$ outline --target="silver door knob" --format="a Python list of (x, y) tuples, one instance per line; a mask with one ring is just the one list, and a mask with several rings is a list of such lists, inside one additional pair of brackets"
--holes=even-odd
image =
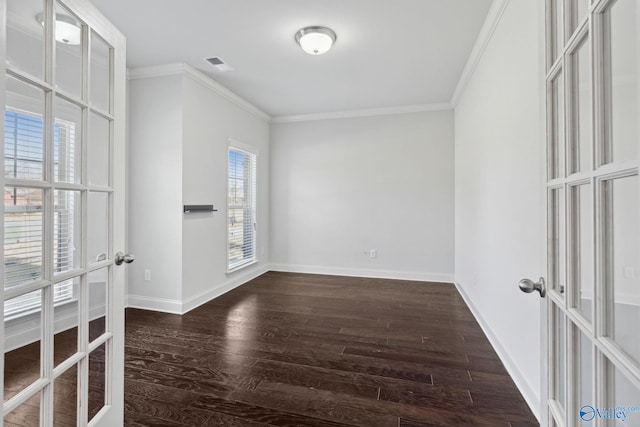
[(525, 278), (519, 282), (519, 286), (520, 290), (526, 293), (531, 293), (535, 291), (539, 292), (541, 298), (544, 298), (546, 294), (546, 290), (544, 278), (541, 276), (538, 282), (534, 282), (530, 279)]
[(135, 256), (131, 254), (125, 254), (122, 252), (118, 252), (115, 256), (115, 263), (116, 265), (120, 265), (124, 263), (128, 263), (127, 264), (131, 263), (135, 260)]

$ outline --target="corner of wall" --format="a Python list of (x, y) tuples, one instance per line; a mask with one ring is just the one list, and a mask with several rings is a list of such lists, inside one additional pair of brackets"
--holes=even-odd
[[(540, 142), (538, 133), (541, 122), (539, 118), (540, 87), (537, 83), (539, 74), (539, 2), (495, 0), (452, 99), (455, 108), (455, 284), (534, 414), (539, 420), (541, 415), (540, 357), (545, 357), (539, 347), (540, 328), (538, 302), (522, 297), (516, 287), (518, 278), (539, 271), (543, 259), (544, 243), (540, 237), (545, 230), (538, 211), (531, 210), (529, 206), (539, 206), (538, 199), (542, 181), (538, 176)], [(526, 333), (532, 338), (525, 340), (522, 331), (514, 326), (523, 316), (532, 320)], [(517, 174), (524, 161), (530, 174)], [(513, 60), (506, 64), (500, 59), (512, 52)]]
[(251, 268), (231, 274), (223, 284), (212, 289), (207, 290), (183, 301), (181, 308), (181, 314), (184, 314), (198, 307), (260, 276), (266, 273), (270, 270), (268, 264), (258, 264), (255, 268)]

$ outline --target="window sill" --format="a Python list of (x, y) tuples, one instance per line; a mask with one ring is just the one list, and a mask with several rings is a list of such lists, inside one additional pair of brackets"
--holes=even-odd
[(243, 264), (239, 265), (226, 271), (226, 274), (229, 275), (259, 263), (261, 261), (258, 259), (256, 259)]

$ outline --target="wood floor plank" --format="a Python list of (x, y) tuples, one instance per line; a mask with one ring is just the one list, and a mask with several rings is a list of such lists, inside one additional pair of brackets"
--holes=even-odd
[(412, 381), (432, 383), (432, 377), (428, 368), (423, 365), (413, 363), (396, 361), (390, 363), (383, 359), (355, 355), (341, 354), (337, 354), (325, 351), (290, 349), (281, 354), (272, 354), (266, 355), (265, 359), (285, 362), (307, 366), (316, 366), (325, 368), (400, 379), (407, 379)]
[[(273, 407), (282, 410), (291, 410), (298, 414), (346, 424), (351, 426), (394, 427), (398, 425), (398, 417), (390, 414), (381, 414), (371, 410), (375, 399), (364, 399), (337, 392), (333, 392), (306, 387), (295, 386), (290, 384), (275, 382), (263, 382), (257, 390), (248, 391), (244, 390), (235, 391), (230, 397), (235, 400), (257, 402), (263, 406)], [(347, 401), (350, 404), (342, 404)]]
[(399, 427), (436, 427), (436, 424), (434, 424), (419, 422), (407, 419), (401, 418), (399, 422)]
[(229, 394), (234, 390), (232, 386), (215, 382), (207, 379), (195, 380), (187, 378), (181, 377), (178, 373), (174, 374), (170, 374), (131, 367), (129, 365), (125, 370), (125, 379), (164, 386), (176, 388), (180, 390), (192, 391), (201, 394), (207, 394), (219, 396), (225, 396)]
[[(346, 424), (333, 422), (311, 417), (297, 414), (293, 412), (282, 411), (264, 406), (246, 403), (232, 399), (222, 399), (207, 395), (198, 400), (194, 405), (194, 407), (213, 411), (230, 416), (236, 417), (254, 422), (285, 427), (292, 426), (342, 427)], [(243, 391), (247, 393), (256, 393), (251, 391)]]
[(189, 405), (183, 405), (175, 403), (169, 403), (165, 401), (156, 401), (152, 400), (147, 397), (133, 394), (128, 394), (125, 400), (125, 411), (128, 413), (143, 414), (147, 417), (159, 420), (164, 420), (172, 422), (179, 425), (196, 426), (201, 426), (207, 424), (211, 416), (211, 414), (205, 410), (201, 410)]
[(209, 411), (210, 417), (207, 422), (202, 425), (202, 427), (222, 427), (220, 426), (229, 427), (265, 427), (271, 425), (256, 421), (250, 420), (246, 418), (242, 418), (237, 416), (228, 415), (216, 412)]

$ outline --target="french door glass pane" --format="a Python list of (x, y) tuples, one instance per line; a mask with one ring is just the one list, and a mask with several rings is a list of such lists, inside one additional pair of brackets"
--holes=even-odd
[(92, 30), (91, 35), (91, 59), (90, 78), (91, 84), (90, 101), (93, 106), (109, 113), (110, 91), (110, 69), (111, 71), (110, 46)]
[(565, 265), (565, 206), (564, 193), (563, 189), (551, 189), (549, 195), (549, 207), (550, 217), (548, 223), (549, 228), (548, 232), (549, 280), (551, 288), (562, 294), (564, 293)]
[(566, 10), (565, 14), (570, 16), (569, 29), (568, 33), (572, 36), (581, 25), (587, 17), (589, 6), (589, 0), (569, 0), (565, 2), (565, 7), (571, 9), (564, 9)]
[(58, 274), (70, 271), (81, 267), (82, 232), (81, 223), (81, 193), (78, 191), (55, 190), (54, 195), (54, 243), (53, 252), (54, 274)]
[(59, 3), (56, 3), (55, 9), (56, 17), (56, 54), (55, 61), (56, 87), (74, 97), (80, 99), (82, 95), (83, 76), (82, 69), (83, 60), (82, 55), (82, 39), (81, 34), (83, 25), (74, 15)]
[(79, 277), (54, 285), (54, 294), (59, 296), (66, 303), (58, 304), (54, 307), (55, 334), (54, 339), (54, 362), (56, 366), (63, 362), (78, 351), (78, 338), (79, 306), (77, 298), (80, 282)]
[(570, 172), (586, 171), (591, 170), (591, 145), (592, 147), (591, 128), (592, 124), (591, 117), (591, 74), (590, 70), (591, 64), (589, 38), (587, 35), (582, 41), (570, 58), (572, 65), (572, 76), (573, 81), (572, 100), (572, 108), (573, 122), (572, 137), (570, 143), (571, 152), (570, 159)]
[(90, 113), (88, 149), (88, 180), (90, 185), (107, 187), (109, 184), (110, 156), (110, 121), (95, 113)]
[(87, 242), (88, 256), (88, 260), (90, 264), (102, 261), (107, 259), (108, 249), (108, 212), (109, 207), (108, 202), (108, 194), (99, 192), (88, 192), (88, 237)]
[(44, 4), (42, 0), (7, 0), (7, 13), (6, 48), (7, 62), (10, 67), (17, 69), (38, 78), (43, 79), (44, 74), (44, 28), (41, 22), (44, 9)]
[(107, 290), (108, 274), (108, 268), (104, 268), (91, 272), (88, 276), (89, 304), (89, 314), (90, 318), (89, 333), (89, 342), (93, 341), (105, 333), (106, 329)]
[(55, 116), (54, 131), (54, 178), (57, 182), (74, 183), (79, 183), (81, 176), (81, 159), (82, 111), (80, 107), (74, 104), (56, 97), (54, 107)]
[(592, 405), (594, 401), (593, 382), (593, 354), (591, 341), (575, 326), (573, 326), (576, 336), (576, 354), (578, 354), (576, 370), (576, 377), (579, 381), (576, 391), (576, 399), (579, 407), (586, 405)]
[(106, 364), (106, 345), (102, 344), (89, 355), (89, 385), (88, 408), (88, 419), (90, 420), (104, 407), (106, 394), (105, 390), (106, 382), (106, 372), (105, 368)]
[(576, 21), (574, 30), (585, 20), (588, 14), (590, 4), (590, 0), (574, 0), (574, 6), (576, 9), (576, 13), (575, 15), (577, 19)]
[(553, 344), (553, 366), (555, 366), (555, 372), (553, 373), (552, 392), (551, 398), (556, 400), (563, 410), (566, 408), (566, 394), (565, 390), (566, 378), (566, 366), (565, 362), (566, 356), (566, 339), (565, 316), (563, 312), (557, 305), (553, 304), (553, 329), (556, 335)]
[(4, 417), (4, 427), (40, 427), (40, 414), (41, 392), (37, 392), (37, 393)]
[(77, 401), (77, 389), (78, 368), (76, 364), (54, 380), (54, 403), (53, 426), (57, 427), (77, 426), (77, 411), (76, 407)]
[[(609, 361), (607, 361), (608, 367), (607, 374), (610, 375), (611, 391), (607, 400), (607, 408), (627, 408), (625, 412), (618, 411), (619, 417), (603, 424), (607, 426), (631, 426), (640, 425), (640, 403), (638, 403), (640, 392), (640, 387), (633, 383), (618, 369)], [(628, 408), (635, 408), (630, 410)]]
[(31, 304), (31, 310), (27, 312), (21, 312), (20, 315), (4, 316), (5, 349), (4, 382), (4, 400), (6, 401), (13, 397), (40, 378), (41, 368), (41, 349), (42, 329), (40, 305), (42, 300), (42, 291), (38, 290), (9, 300), (5, 302), (5, 307), (22, 306), (25, 301)]
[(604, 182), (604, 190), (605, 208), (608, 226), (606, 232), (608, 245), (606, 252), (608, 259), (606, 275), (607, 279), (613, 282), (613, 325), (608, 329), (613, 333), (612, 337), (621, 348), (640, 364), (640, 334), (637, 327), (628, 327), (632, 325), (640, 325), (640, 253), (638, 239), (631, 236), (639, 236), (640, 211), (638, 207), (638, 175), (615, 179)]
[(559, 178), (564, 176), (565, 150), (564, 143), (565, 139), (564, 124), (564, 89), (563, 72), (560, 70), (551, 82), (550, 119), (549, 123), (551, 134), (549, 145), (549, 156), (548, 173), (549, 179)]
[(614, 3), (610, 12), (611, 20), (611, 72), (612, 132), (611, 151), (612, 161), (624, 161), (638, 158), (638, 116), (640, 112), (638, 108), (638, 99), (640, 95), (638, 77), (638, 39), (640, 35), (638, 31), (638, 16), (640, 5), (637, 0), (619, 0)]
[(552, 7), (552, 24), (553, 34), (552, 38), (553, 56), (554, 62), (560, 57), (564, 43), (563, 8), (563, 4), (564, 0), (550, 0)]
[[(41, 279), (43, 274), (43, 190), (39, 189), (19, 187), (5, 187), (4, 200), (5, 204), (4, 227), (4, 248), (5, 264), (4, 283), (5, 289), (17, 286), (22, 284)], [(5, 314), (7, 314), (7, 302), (5, 302)]]
[(570, 186), (570, 194), (569, 198), (571, 218), (569, 222), (570, 234), (569, 257), (570, 257), (569, 266), (570, 271), (569, 278), (573, 294), (571, 306), (579, 311), (586, 320), (591, 321), (592, 317), (594, 286), (593, 277), (594, 273), (593, 242), (592, 205), (593, 201), (591, 188), (590, 184)]
[(34, 180), (42, 180), (44, 171), (44, 129), (43, 124), (45, 95), (43, 91), (9, 76), (6, 80), (6, 107), (4, 119), (5, 126), (4, 135), (5, 144), (4, 153), (4, 176), (8, 178)]

